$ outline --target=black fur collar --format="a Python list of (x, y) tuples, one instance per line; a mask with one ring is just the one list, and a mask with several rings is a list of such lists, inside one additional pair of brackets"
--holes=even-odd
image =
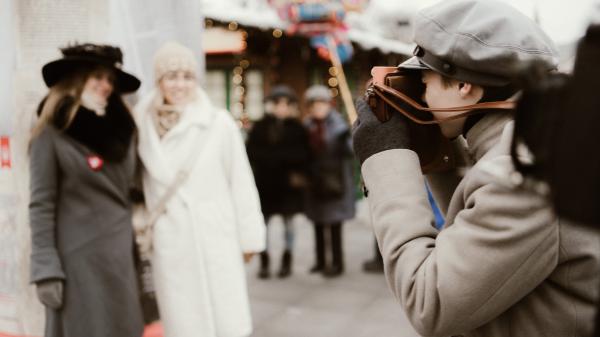
[[(107, 161), (112, 162), (119, 162), (123, 160), (127, 154), (130, 145), (135, 131), (135, 125), (129, 110), (120, 99), (113, 95), (110, 97), (105, 116), (98, 116), (95, 112), (80, 106), (71, 124), (65, 131), (65, 133), (86, 146)], [(59, 104), (58, 110), (53, 123), (57, 128), (61, 129), (66, 119), (66, 113), (74, 101), (72, 98), (65, 98), (65, 100)]]

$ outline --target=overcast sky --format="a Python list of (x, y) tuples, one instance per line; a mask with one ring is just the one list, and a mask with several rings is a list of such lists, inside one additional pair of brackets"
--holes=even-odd
[[(598, 5), (598, 0), (505, 0), (516, 7), (523, 6), (530, 1), (529, 12), (533, 12), (532, 8), (537, 6), (538, 12), (539, 22), (542, 28), (554, 39), (557, 44), (569, 43), (577, 39), (583, 35), (592, 18), (594, 5)], [(596, 15), (600, 14), (596, 12)]]

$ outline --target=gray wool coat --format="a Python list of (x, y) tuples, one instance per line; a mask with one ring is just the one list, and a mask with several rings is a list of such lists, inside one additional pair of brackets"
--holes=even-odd
[[(474, 163), (457, 186), (430, 184), (437, 200), (445, 210), (446, 223), (440, 232), (432, 226), (433, 216), (425, 191), (425, 182), (416, 153), (403, 149), (386, 150), (369, 158), (362, 164), (362, 174), (369, 192), (368, 200), (374, 229), (384, 261), (388, 283), (415, 329), (423, 336), (506, 337), (564, 337), (569, 336), (592, 337), (596, 303), (600, 298), (598, 287), (600, 280), (600, 229), (580, 226), (556, 217), (547, 198), (515, 180), (510, 153), (513, 125), (509, 115), (502, 113), (488, 113), (466, 133), (467, 153)], [(442, 199), (450, 196), (449, 202)]]
[[(353, 153), (349, 126), (339, 112), (332, 110), (324, 121), (324, 149), (320, 152), (313, 151), (313, 160), (310, 166), (311, 182), (306, 205), (306, 215), (313, 222), (326, 225), (351, 219), (355, 216), (355, 191), (353, 169)], [(339, 169), (343, 186), (343, 194), (334, 198), (322, 197), (313, 192), (320, 186), (318, 177), (333, 167)], [(316, 121), (310, 117), (305, 123), (310, 135), (316, 127)]]
[(32, 234), (31, 283), (52, 279), (64, 280), (63, 307), (58, 310), (47, 309), (46, 337), (134, 337), (142, 335), (143, 325), (137, 290), (133, 256), (133, 239), (129, 193), (135, 165), (135, 147), (130, 145), (124, 160), (120, 162), (104, 162), (100, 169), (94, 170), (89, 162), (94, 153), (86, 146), (52, 126), (48, 126), (31, 142), (31, 183), (30, 219)]

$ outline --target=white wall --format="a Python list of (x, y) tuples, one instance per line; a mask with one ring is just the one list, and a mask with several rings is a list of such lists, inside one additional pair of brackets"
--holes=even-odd
[(154, 87), (153, 66), (153, 57), (156, 50), (166, 41), (175, 40), (192, 49), (196, 54), (202, 81), (203, 77), (205, 60), (202, 45), (202, 33), (204, 25), (204, 19), (201, 12), (201, 3), (197, 0), (172, 0), (168, 1), (158, 0), (111, 0), (111, 25), (110, 38), (122, 47), (125, 55), (125, 65), (130, 67), (142, 81), (142, 86), (138, 93), (142, 94)]
[(134, 73), (144, 80), (144, 89), (152, 85), (152, 55), (161, 43), (169, 39), (177, 39), (196, 51), (202, 72), (204, 67), (201, 39), (203, 23), (198, 0), (109, 0), (0, 0), (0, 125), (0, 135), (11, 135), (13, 169), (0, 169), (0, 334), (35, 336), (43, 335), (44, 316), (42, 307), (37, 300), (34, 289), (29, 283), (30, 232), (27, 216), (28, 194), (28, 164), (27, 149), (31, 127), (35, 121), (35, 108), (47, 91), (41, 76), (41, 68), (45, 63), (60, 57), (59, 47), (75, 42), (90, 42), (118, 44), (125, 54), (124, 69)]

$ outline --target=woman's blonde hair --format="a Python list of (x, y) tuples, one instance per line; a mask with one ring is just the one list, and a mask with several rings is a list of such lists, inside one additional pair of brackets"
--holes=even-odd
[(62, 79), (50, 88), (44, 100), (38, 113), (39, 117), (37, 122), (33, 129), (32, 138), (40, 134), (44, 128), (55, 120), (57, 112), (62, 108), (60, 105), (65, 103), (65, 99), (71, 99), (66, 111), (64, 111), (65, 115), (59, 117), (64, 118), (58, 126), (61, 131), (67, 129), (72, 123), (81, 104), (81, 95), (84, 89), (86, 82), (91, 75), (96, 71), (104, 70), (104, 67), (88, 67), (82, 66), (67, 75)]

